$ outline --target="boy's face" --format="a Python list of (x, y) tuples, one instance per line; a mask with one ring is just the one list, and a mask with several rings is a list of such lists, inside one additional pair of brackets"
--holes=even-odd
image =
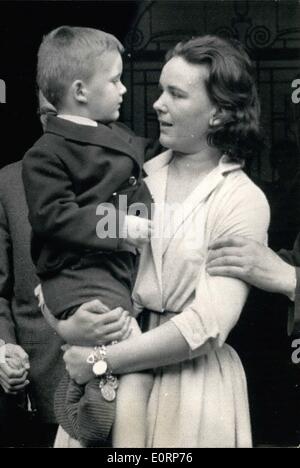
[(119, 118), (120, 112), (120, 107), (123, 100), (123, 96), (126, 92), (126, 88), (121, 81), (121, 77), (123, 69), (121, 54), (116, 50), (105, 52), (97, 61), (96, 69), (93, 75), (86, 85), (87, 93), (87, 107), (89, 118), (104, 123), (115, 121)]

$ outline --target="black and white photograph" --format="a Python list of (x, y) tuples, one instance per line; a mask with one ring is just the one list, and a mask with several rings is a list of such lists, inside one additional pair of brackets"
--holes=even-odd
[(0, 448), (101, 448), (104, 463), (146, 464), (159, 463), (192, 463), (196, 448), (300, 448), (300, 0), (1, 0), (0, 5), (0, 397)]

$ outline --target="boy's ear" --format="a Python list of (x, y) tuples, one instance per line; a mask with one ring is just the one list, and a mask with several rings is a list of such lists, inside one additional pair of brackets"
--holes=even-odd
[(76, 80), (72, 83), (71, 88), (71, 92), (74, 99), (78, 102), (82, 103), (86, 103), (87, 101), (87, 89), (85, 86), (83, 81), (81, 80)]

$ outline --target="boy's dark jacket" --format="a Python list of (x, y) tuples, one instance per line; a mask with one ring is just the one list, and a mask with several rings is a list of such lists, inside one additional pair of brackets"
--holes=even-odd
[[(25, 155), (23, 162), (23, 178), (29, 211), (29, 220), (33, 228), (32, 247), (32, 256), (37, 268), (37, 272), (40, 277), (58, 272), (65, 267), (76, 263), (80, 258), (101, 251), (114, 251), (120, 247), (120, 231), (125, 213), (119, 209), (119, 195), (128, 195), (128, 206), (137, 202), (145, 204), (150, 215), (151, 196), (142, 179), (142, 168), (144, 160), (152, 156), (153, 152), (149, 140), (136, 136), (123, 124), (112, 124), (108, 126), (100, 124), (96, 127), (81, 125), (56, 117), (49, 116), (46, 132)], [(116, 209), (116, 235), (101, 240), (96, 233), (96, 227), (101, 217), (96, 213), (99, 203), (111, 203)]]

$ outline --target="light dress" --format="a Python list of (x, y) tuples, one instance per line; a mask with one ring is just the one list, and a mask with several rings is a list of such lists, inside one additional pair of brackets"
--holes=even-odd
[[(252, 443), (246, 380), (243, 368), (237, 353), (224, 341), (238, 320), (247, 296), (248, 288), (243, 282), (235, 279), (209, 276), (204, 268), (210, 242), (224, 235), (238, 235), (254, 239), (260, 242), (266, 242), (270, 216), (268, 203), (264, 195), (242, 170), (240, 164), (230, 162), (225, 155), (220, 160), (219, 165), (202, 180), (182, 205), (173, 210), (165, 206), (168, 166), (173, 152), (169, 150), (145, 164), (144, 168), (148, 176), (145, 180), (155, 201), (154, 227), (157, 231), (149, 246), (143, 249), (133, 296), (136, 307), (154, 310), (158, 313), (150, 313), (148, 329), (152, 329), (170, 319), (178, 328), (190, 347), (190, 360), (156, 370), (145, 422), (146, 447), (251, 447)], [(122, 446), (122, 434), (118, 434), (118, 441)]]
[[(184, 362), (154, 370), (154, 381), (147, 410), (147, 419), (144, 423), (146, 447), (251, 447), (252, 443), (246, 377), (240, 360), (234, 349), (225, 343), (227, 336), (237, 322), (248, 294), (248, 287), (241, 281), (230, 278), (209, 276), (204, 268), (210, 242), (224, 235), (238, 235), (266, 243), (270, 215), (268, 203), (263, 193), (247, 176), (241, 169), (241, 164), (231, 162), (224, 156), (220, 159), (219, 165), (208, 174), (192, 192), (182, 205), (170, 210), (165, 205), (168, 165), (172, 157), (172, 151), (168, 150), (145, 164), (144, 168), (148, 176), (145, 180), (155, 201), (154, 220), (155, 235), (151, 240), (151, 244), (143, 249), (133, 296), (136, 307), (140, 309), (145, 308), (156, 311), (148, 317), (150, 330), (170, 319), (176, 325), (190, 347), (190, 359)], [(77, 445), (60, 428), (56, 443), (56, 447)], [(115, 427), (119, 443), (122, 447), (122, 433)]]

